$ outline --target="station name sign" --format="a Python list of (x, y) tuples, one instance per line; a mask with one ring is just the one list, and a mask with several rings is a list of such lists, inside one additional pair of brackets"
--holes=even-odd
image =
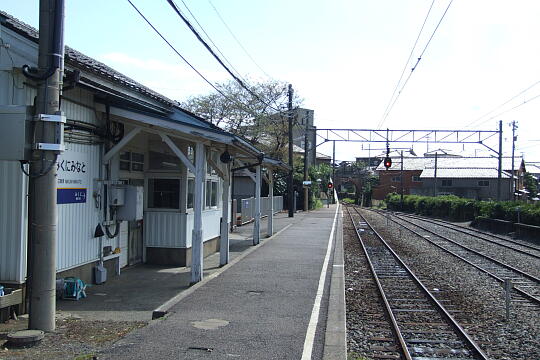
[(57, 163), (57, 204), (87, 203), (88, 182), (88, 170), (89, 164), (86, 154), (71, 152), (67, 151), (59, 156)]

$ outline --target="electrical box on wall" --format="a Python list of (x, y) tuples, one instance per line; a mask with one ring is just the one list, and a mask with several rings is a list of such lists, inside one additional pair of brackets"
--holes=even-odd
[(118, 208), (116, 219), (119, 220), (134, 221), (143, 219), (143, 206), (144, 192), (142, 186), (136, 186), (128, 185), (124, 187), (125, 191), (124, 205)]
[(112, 206), (124, 206), (125, 202), (125, 195), (126, 187), (122, 185), (122, 186), (111, 185), (109, 189), (110, 192), (109, 197), (109, 205)]
[(23, 160), (30, 160), (31, 152), (31, 139), (32, 117), (32, 107), (28, 106), (12, 105), (2, 105), (0, 108), (0, 124), (2, 129), (0, 132), (0, 160), (16, 161)]

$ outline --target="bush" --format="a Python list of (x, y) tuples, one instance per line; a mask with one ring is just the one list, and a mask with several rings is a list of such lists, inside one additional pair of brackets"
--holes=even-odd
[(511, 201), (500, 202), (492, 201), (477, 201), (469, 199), (460, 198), (453, 195), (449, 195), (433, 197), (414, 195), (404, 195), (402, 207), (401, 202), (401, 195), (394, 193), (386, 195), (385, 201), (389, 210), (396, 210), (415, 213), (426, 216), (431, 216), (445, 218), (457, 221), (471, 221), (478, 217), (484, 217), (522, 223), (532, 225), (540, 226), (540, 205), (522, 203)]
[(355, 200), (350, 198), (344, 198), (340, 200), (343, 204), (355, 204)]

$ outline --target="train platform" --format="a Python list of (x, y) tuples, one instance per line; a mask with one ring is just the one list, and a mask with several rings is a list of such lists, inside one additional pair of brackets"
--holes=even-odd
[[(154, 309), (153, 315), (165, 315), (154, 320), (147, 326), (129, 334), (100, 355), (100, 359), (213, 359), (237, 358), (242, 359), (346, 359), (345, 328), (345, 313), (341, 216), (336, 204), (327, 208), (306, 212), (299, 212), (291, 219), (285, 213), (277, 215), (274, 221), (276, 232), (271, 238), (261, 237), (261, 243), (255, 247), (250, 245), (252, 228), (249, 224), (238, 228), (231, 238), (231, 262), (223, 267), (205, 267), (205, 277), (200, 283), (180, 288), (177, 294)], [(265, 233), (265, 220), (261, 225), (261, 235)]]

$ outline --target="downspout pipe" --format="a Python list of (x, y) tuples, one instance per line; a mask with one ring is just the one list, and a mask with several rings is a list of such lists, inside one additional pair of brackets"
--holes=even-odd
[(53, 75), (55, 71), (63, 66), (64, 30), (63, 22), (64, 14), (64, 0), (55, 0), (55, 15), (54, 19), (53, 42), (54, 46), (50, 55), (51, 59), (49, 67), (43, 74), (37, 74), (38, 69), (25, 65), (22, 66), (22, 73), (29, 78), (38, 81), (42, 81), (47, 79)]

